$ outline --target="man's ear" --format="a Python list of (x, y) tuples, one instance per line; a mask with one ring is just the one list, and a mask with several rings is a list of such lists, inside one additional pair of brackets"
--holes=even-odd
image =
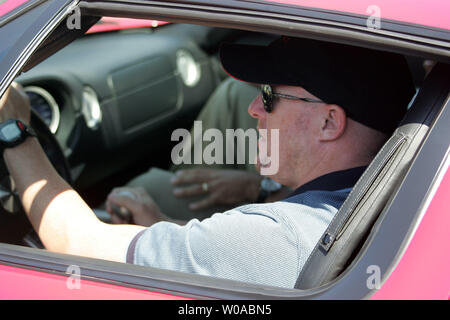
[(320, 141), (332, 141), (337, 139), (341, 137), (345, 130), (347, 123), (346, 114), (343, 108), (337, 105), (331, 104), (330, 105), (326, 105), (324, 111), (323, 116), (323, 120), (320, 137)]

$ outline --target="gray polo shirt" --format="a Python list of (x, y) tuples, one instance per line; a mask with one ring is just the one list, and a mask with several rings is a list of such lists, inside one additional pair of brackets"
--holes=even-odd
[(162, 222), (155, 224), (138, 234), (130, 244), (127, 255), (127, 262), (152, 267), (229, 279), (251, 283), (293, 288), (298, 276), (310, 254), (363, 171), (365, 167), (351, 169), (330, 173), (312, 181), (299, 188), (287, 199), (274, 203), (245, 205), (222, 213), (218, 213), (202, 221), (194, 219), (183, 226), (167, 222)]

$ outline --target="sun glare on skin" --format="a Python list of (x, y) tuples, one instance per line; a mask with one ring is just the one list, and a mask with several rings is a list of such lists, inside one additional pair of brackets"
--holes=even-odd
[(31, 210), (31, 206), (33, 203), (33, 201), (38, 193), (47, 185), (48, 181), (44, 179), (33, 183), (29, 187), (25, 189), (23, 196), (23, 204), (25, 211), (29, 212)]

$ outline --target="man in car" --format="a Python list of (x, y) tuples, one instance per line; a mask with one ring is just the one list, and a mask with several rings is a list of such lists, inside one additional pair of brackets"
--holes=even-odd
[[(296, 190), (285, 200), (273, 203), (245, 205), (200, 221), (194, 219), (180, 225), (167, 220), (164, 214), (142, 193), (135, 201), (128, 197), (115, 197), (115, 203), (128, 207), (135, 217), (145, 216), (151, 226), (147, 228), (135, 225), (112, 225), (101, 223), (76, 192), (62, 180), (51, 166), (36, 139), (28, 137), (22, 123), (11, 126), (5, 120), (18, 119), (24, 123), (29, 123), (29, 106), (21, 91), (13, 88), (1, 99), (0, 132), (22, 132), (21, 138), (13, 144), (7, 144), (3, 155), (11, 175), (14, 179), (26, 213), (47, 249), (53, 251), (194, 273), (254, 283), (292, 288), (309, 255), (359, 177), (400, 121), (414, 93), (414, 88), (405, 59), (398, 55), (332, 43), (283, 37), (267, 46), (227, 45), (222, 48), (221, 60), (228, 73), (241, 80), (264, 85), (261, 94), (248, 107), (249, 114), (258, 119), (258, 129), (266, 129), (268, 133), (263, 139), (272, 142), (271, 135), (278, 130), (279, 142), (267, 146), (270, 152), (279, 152), (279, 169), (271, 178)], [(261, 162), (261, 171), (267, 163)]]
[[(194, 163), (194, 145), (200, 145), (204, 151), (211, 142), (203, 139), (203, 134), (212, 128), (221, 132), (224, 137), (228, 129), (239, 129), (243, 132), (249, 130), (255, 130), (257, 120), (248, 114), (247, 107), (259, 93), (259, 87), (228, 77), (216, 89), (206, 103), (196, 120), (201, 124), (202, 131), (198, 131), (194, 126), (190, 133), (193, 141), (184, 140), (187, 152), (183, 154), (183, 160), (181, 164), (173, 164), (169, 170), (153, 168), (129, 181), (126, 186), (113, 189), (112, 195), (123, 194), (131, 196), (143, 188), (155, 202), (161, 210), (174, 219), (180, 219), (189, 220), (193, 218), (203, 219), (217, 212), (222, 212), (246, 203), (265, 202), (270, 202), (282, 199), (290, 193), (290, 189), (262, 178), (256, 171), (253, 159), (249, 159), (250, 153), (242, 144), (235, 145), (234, 140), (224, 139), (222, 152), (223, 158), (221, 163), (206, 164), (202, 161), (199, 165)], [(112, 221), (116, 223), (133, 222), (128, 215), (125, 219), (118, 219), (118, 215), (112, 214)], [(234, 152), (233, 161), (226, 161), (226, 153), (232, 147)], [(247, 159), (243, 163), (239, 163), (238, 159), (243, 154)], [(111, 202), (107, 201), (106, 206), (111, 213)], [(100, 212), (107, 222), (110, 218), (102, 212)]]

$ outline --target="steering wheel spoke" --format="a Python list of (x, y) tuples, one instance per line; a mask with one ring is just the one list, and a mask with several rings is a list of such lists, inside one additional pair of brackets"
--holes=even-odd
[(0, 179), (0, 202), (2, 207), (4, 211), (10, 214), (16, 214), (22, 210), (22, 206), (18, 195), (16, 191), (14, 180), (8, 175)]

